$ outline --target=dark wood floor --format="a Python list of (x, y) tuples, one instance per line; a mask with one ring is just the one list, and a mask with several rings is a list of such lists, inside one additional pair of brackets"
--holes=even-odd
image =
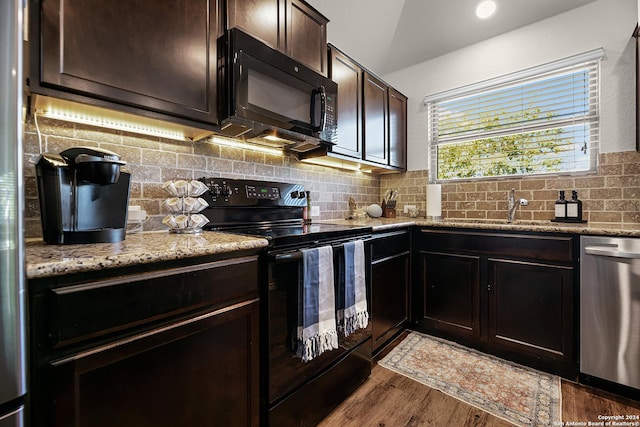
[[(363, 385), (324, 420), (318, 427), (370, 427), (457, 426), (486, 426), (507, 427), (511, 424), (427, 386), (374, 364), (370, 378)], [(562, 380), (563, 420), (557, 420), (566, 422), (599, 422), (598, 415), (640, 415), (640, 402), (633, 401)]]

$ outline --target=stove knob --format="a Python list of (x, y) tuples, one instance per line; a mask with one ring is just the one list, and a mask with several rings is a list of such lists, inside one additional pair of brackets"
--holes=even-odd
[(293, 199), (295, 199), (299, 198), (299, 192), (294, 190), (290, 193), (290, 197)]
[(228, 197), (232, 195), (232, 188), (229, 186), (223, 186), (220, 190), (220, 194), (225, 197)]
[(210, 189), (210, 191), (213, 197), (217, 197), (220, 196), (221, 192), (221, 189), (219, 185), (217, 184), (213, 184), (213, 185)]

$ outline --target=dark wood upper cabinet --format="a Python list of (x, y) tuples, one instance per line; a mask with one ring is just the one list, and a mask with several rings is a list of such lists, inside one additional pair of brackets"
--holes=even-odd
[(327, 42), (326, 26), (328, 21), (325, 17), (302, 0), (226, 0), (226, 29), (238, 28), (258, 39), (273, 48), (279, 50), (322, 74), (327, 76), (327, 58), (326, 54)]
[(385, 83), (333, 45), (329, 45), (329, 77), (338, 84), (338, 136), (336, 145), (331, 148), (330, 156), (364, 164), (368, 167), (372, 167), (379, 172), (406, 171), (407, 141), (407, 97)]
[(363, 110), (364, 132), (364, 160), (386, 164), (388, 163), (388, 94), (386, 84), (371, 74), (365, 71), (363, 75)]
[(636, 151), (640, 151), (640, 27), (636, 26), (636, 29), (633, 35), (636, 39)]
[(30, 87), (32, 92), (83, 101), (79, 96), (111, 102), (111, 107), (121, 105), (213, 124), (217, 122), (215, 89), (216, 79), (217, 0), (168, 0), (160, 2), (145, 0), (130, 2), (91, 0), (77, 0), (69, 3), (58, 0), (31, 0), (31, 72)]
[(406, 169), (407, 163), (406, 151), (407, 147), (407, 97), (406, 97), (394, 89), (389, 88), (389, 95), (388, 99), (389, 105), (389, 165), (392, 166)]
[(284, 21), (285, 0), (226, 0), (226, 29), (237, 28), (250, 35), (260, 40), (274, 49), (278, 49), (283, 42), (285, 26)]
[(353, 157), (357, 159), (362, 159), (362, 98), (361, 94), (362, 80), (362, 69), (356, 62), (331, 45), (330, 50), (331, 64), (329, 77), (338, 84), (338, 144), (331, 148), (333, 152)]
[(286, 35), (285, 40), (286, 46), (285, 53), (295, 59), (314, 69), (323, 75), (327, 75), (327, 57), (326, 53), (327, 45), (327, 31), (326, 31), (328, 20), (322, 15), (303, 1), (299, 0), (288, 0), (286, 5), (287, 9), (286, 20)]

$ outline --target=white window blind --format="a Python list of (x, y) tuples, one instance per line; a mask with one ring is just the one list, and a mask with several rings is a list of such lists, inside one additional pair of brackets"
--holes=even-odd
[(425, 98), (429, 118), (430, 172), (432, 181), (573, 172), (594, 170), (597, 166), (599, 131), (599, 69), (603, 51), (599, 49), (567, 59)]

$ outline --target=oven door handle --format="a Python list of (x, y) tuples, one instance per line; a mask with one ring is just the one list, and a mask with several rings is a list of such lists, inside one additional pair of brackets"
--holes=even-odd
[(300, 259), (301, 261), (303, 256), (301, 251), (294, 251), (296, 252), (292, 252), (280, 254), (273, 256), (273, 262), (276, 264), (281, 264), (300, 261)]
[[(303, 257), (302, 249), (289, 252), (272, 255), (272, 260), (277, 264), (281, 264), (285, 263), (301, 261)], [(343, 243), (330, 244), (334, 250), (345, 247)], [(318, 241), (313, 243), (318, 244)]]

